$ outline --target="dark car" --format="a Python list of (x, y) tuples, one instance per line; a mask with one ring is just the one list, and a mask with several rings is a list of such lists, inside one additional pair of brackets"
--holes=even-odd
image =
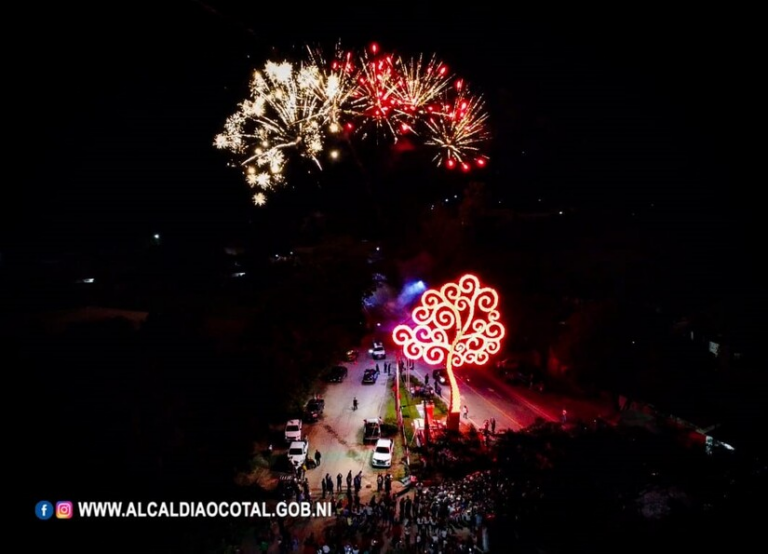
[(430, 399), (435, 395), (435, 389), (431, 386), (416, 386), (411, 389), (412, 396), (423, 398)]
[(311, 398), (307, 403), (305, 408), (304, 421), (309, 422), (315, 422), (322, 418), (324, 410), (324, 400), (317, 398)]
[(440, 385), (444, 385), (448, 382), (448, 378), (447, 373), (445, 368), (434, 369), (433, 376), (432, 374), (434, 382)]
[(373, 368), (369, 368), (364, 371), (362, 382), (364, 384), (375, 384), (379, 376), (379, 371)]
[(381, 426), (382, 422), (381, 418), (369, 418), (364, 420), (364, 424), (363, 443), (379, 441), (377, 440), (381, 438)]
[(344, 366), (334, 366), (326, 373), (325, 380), (330, 383), (340, 383), (344, 381), (348, 374), (348, 369)]
[(520, 366), (513, 368), (502, 368), (498, 370), (500, 377), (510, 384), (526, 386), (533, 389), (543, 392), (545, 387), (544, 380), (544, 376), (540, 370), (533, 368), (521, 367)]

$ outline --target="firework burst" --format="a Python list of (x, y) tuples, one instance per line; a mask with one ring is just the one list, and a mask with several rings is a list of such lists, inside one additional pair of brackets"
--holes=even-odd
[(470, 95), (462, 80), (455, 78), (435, 56), (407, 58), (380, 51), (378, 45), (374, 44), (360, 54), (344, 51), (338, 44), (330, 60), (326, 60), (321, 52), (307, 48), (307, 59), (297, 62), (267, 62), (263, 69), (254, 73), (249, 96), (227, 120), (223, 132), (215, 138), (214, 145), (235, 155), (249, 185), (255, 189), (254, 204), (265, 205), (267, 192), (285, 183), (285, 166), (296, 155), (322, 170), (321, 157), (337, 158), (326, 149), (333, 136), (343, 132), (350, 136), (357, 131), (365, 138), (372, 129), (396, 142), (401, 134), (411, 134), (422, 137), (424, 145), (437, 149), (435, 160), (449, 169), (459, 167), (467, 171), (475, 167), (484, 167), (488, 159), (481, 150), (489, 138), (485, 124), (487, 117), (482, 98)]
[(438, 151), (434, 158), (438, 163), (452, 169), (458, 166), (465, 171), (471, 170), (473, 164), (478, 167), (485, 167), (488, 158), (481, 151), (482, 147), (490, 138), (486, 125), (487, 115), (482, 98), (467, 94), (464, 88), (458, 83), (458, 91), (456, 95), (446, 99), (439, 109), (433, 110), (425, 120), (425, 124), (430, 131), (424, 144), (437, 147)]

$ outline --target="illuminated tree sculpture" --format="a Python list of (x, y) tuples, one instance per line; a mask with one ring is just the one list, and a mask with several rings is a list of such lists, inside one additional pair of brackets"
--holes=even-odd
[(497, 292), (491, 288), (482, 286), (476, 276), (468, 274), (460, 278), (458, 283), (447, 283), (438, 290), (431, 289), (424, 292), (417, 307), (411, 312), (415, 327), (399, 324), (393, 331), (393, 341), (403, 347), (404, 356), (412, 360), (422, 359), (429, 364), (445, 364), (450, 386), (450, 405), (447, 428), (458, 431), (461, 405), (459, 391), (453, 368), (468, 364), (484, 365), (489, 360), (490, 356), (499, 352), (505, 329), (499, 320), (500, 314), (497, 308), (499, 301)]

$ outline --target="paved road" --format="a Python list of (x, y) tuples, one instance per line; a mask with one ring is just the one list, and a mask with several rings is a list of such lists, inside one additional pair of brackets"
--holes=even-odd
[[(345, 484), (347, 472), (352, 471), (353, 476), (363, 470), (363, 488), (369, 485), (375, 486), (377, 474), (383, 470), (374, 470), (370, 464), (372, 445), (363, 445), (362, 438), (363, 420), (366, 418), (383, 417), (387, 400), (391, 392), (388, 386), (388, 377), (383, 372), (376, 383), (371, 385), (362, 385), (362, 377), (364, 369), (375, 365), (366, 354), (362, 354), (357, 362), (344, 364), (349, 368), (349, 375), (343, 383), (329, 384), (322, 393), (325, 399), (325, 415), (319, 422), (307, 425), (307, 436), (310, 441), (310, 454), (314, 455), (315, 450), (319, 449), (322, 455), (322, 462), (320, 467), (309, 472), (308, 479), (313, 490), (321, 491), (320, 479), (328, 472), (335, 478), (338, 473), (343, 473)], [(353, 399), (356, 395), (360, 406), (357, 411), (352, 409)], [(379, 366), (383, 371), (383, 363), (379, 361)]]
[[(362, 441), (364, 418), (384, 417), (386, 403), (392, 393), (388, 383), (388, 376), (383, 372), (384, 362), (378, 361), (382, 373), (376, 384), (362, 385), (363, 369), (376, 366), (365, 349), (361, 349), (359, 361), (342, 363), (350, 370), (344, 382), (328, 384), (318, 391), (325, 399), (324, 417), (318, 422), (304, 425), (305, 437), (309, 439), (311, 457), (319, 449), (322, 455), (321, 466), (306, 472), (313, 500), (320, 498), (322, 493), (321, 480), (328, 473), (333, 477), (335, 487), (337, 474), (342, 473), (343, 491), (341, 497), (336, 490), (335, 499), (346, 497), (346, 476), (351, 470), (353, 477), (362, 470), (363, 487), (361, 491), (361, 501), (367, 503), (376, 488), (376, 478), (379, 473), (386, 474), (388, 470), (374, 469), (371, 465), (373, 445), (364, 445)], [(289, 523), (289, 528), (303, 540), (310, 532), (319, 538), (325, 526), (333, 523), (333, 519), (310, 518), (298, 518)], [(358, 411), (352, 409), (353, 399), (356, 395), (359, 403)], [(402, 486), (395, 480), (392, 491), (397, 492)], [(392, 471), (402, 460), (394, 458)]]
[[(530, 425), (540, 419), (547, 421), (560, 421), (565, 408), (569, 420), (576, 418), (587, 420), (593, 419), (598, 416), (607, 416), (612, 410), (606, 403), (598, 400), (586, 400), (572, 398), (549, 392), (542, 393), (517, 385), (510, 385), (494, 375), (491, 366), (481, 368), (461, 368), (455, 372), (458, 378), (461, 395), (461, 404), (468, 406), (470, 422), (477, 427), (482, 427), (485, 420), (494, 417), (497, 423), (496, 432), (508, 429), (517, 431)], [(426, 373), (430, 375), (430, 384), (433, 384), (432, 372), (434, 368), (417, 360), (413, 373), (423, 382)], [(449, 403), (449, 388), (446, 384), (442, 389), (442, 398)]]
[[(539, 419), (547, 421), (561, 421), (564, 409), (570, 422), (576, 419), (591, 420), (598, 416), (608, 417), (612, 415), (612, 409), (608, 401), (597, 399), (579, 399), (548, 391), (542, 393), (517, 385), (512, 385), (498, 378), (493, 371), (492, 361), (490, 365), (479, 368), (460, 368), (455, 371), (458, 379), (462, 405), (468, 406), (470, 423), (481, 428), (486, 419), (495, 418), (497, 431), (508, 429), (516, 431), (531, 425)], [(399, 323), (407, 324), (412, 320), (409, 311), (400, 304), (396, 291), (389, 291), (390, 297), (382, 294), (381, 305), (367, 313), (369, 324), (377, 329), (377, 336), (384, 339), (387, 352), (393, 355), (398, 347), (394, 346), (391, 337), (391, 331)], [(414, 374), (423, 380), (425, 374), (429, 373), (431, 385), (433, 367), (416, 360)], [(443, 399), (448, 403), (450, 391), (447, 383), (442, 390)]]

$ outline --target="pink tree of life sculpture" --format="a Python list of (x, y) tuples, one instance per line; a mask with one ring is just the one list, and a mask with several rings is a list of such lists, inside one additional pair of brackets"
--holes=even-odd
[(498, 307), (499, 300), (497, 292), (491, 288), (482, 286), (477, 276), (466, 274), (457, 281), (444, 284), (439, 290), (429, 289), (422, 294), (419, 305), (412, 311), (412, 320), (415, 326), (399, 325), (393, 330), (393, 341), (403, 347), (404, 356), (413, 360), (422, 359), (428, 364), (434, 365), (444, 363), (450, 386), (450, 402), (447, 426), (451, 430), (459, 430), (461, 404), (459, 391), (453, 368), (468, 364), (482, 365), (488, 362), (489, 358), (500, 351), (501, 341), (505, 335), (505, 329), (501, 322)]

